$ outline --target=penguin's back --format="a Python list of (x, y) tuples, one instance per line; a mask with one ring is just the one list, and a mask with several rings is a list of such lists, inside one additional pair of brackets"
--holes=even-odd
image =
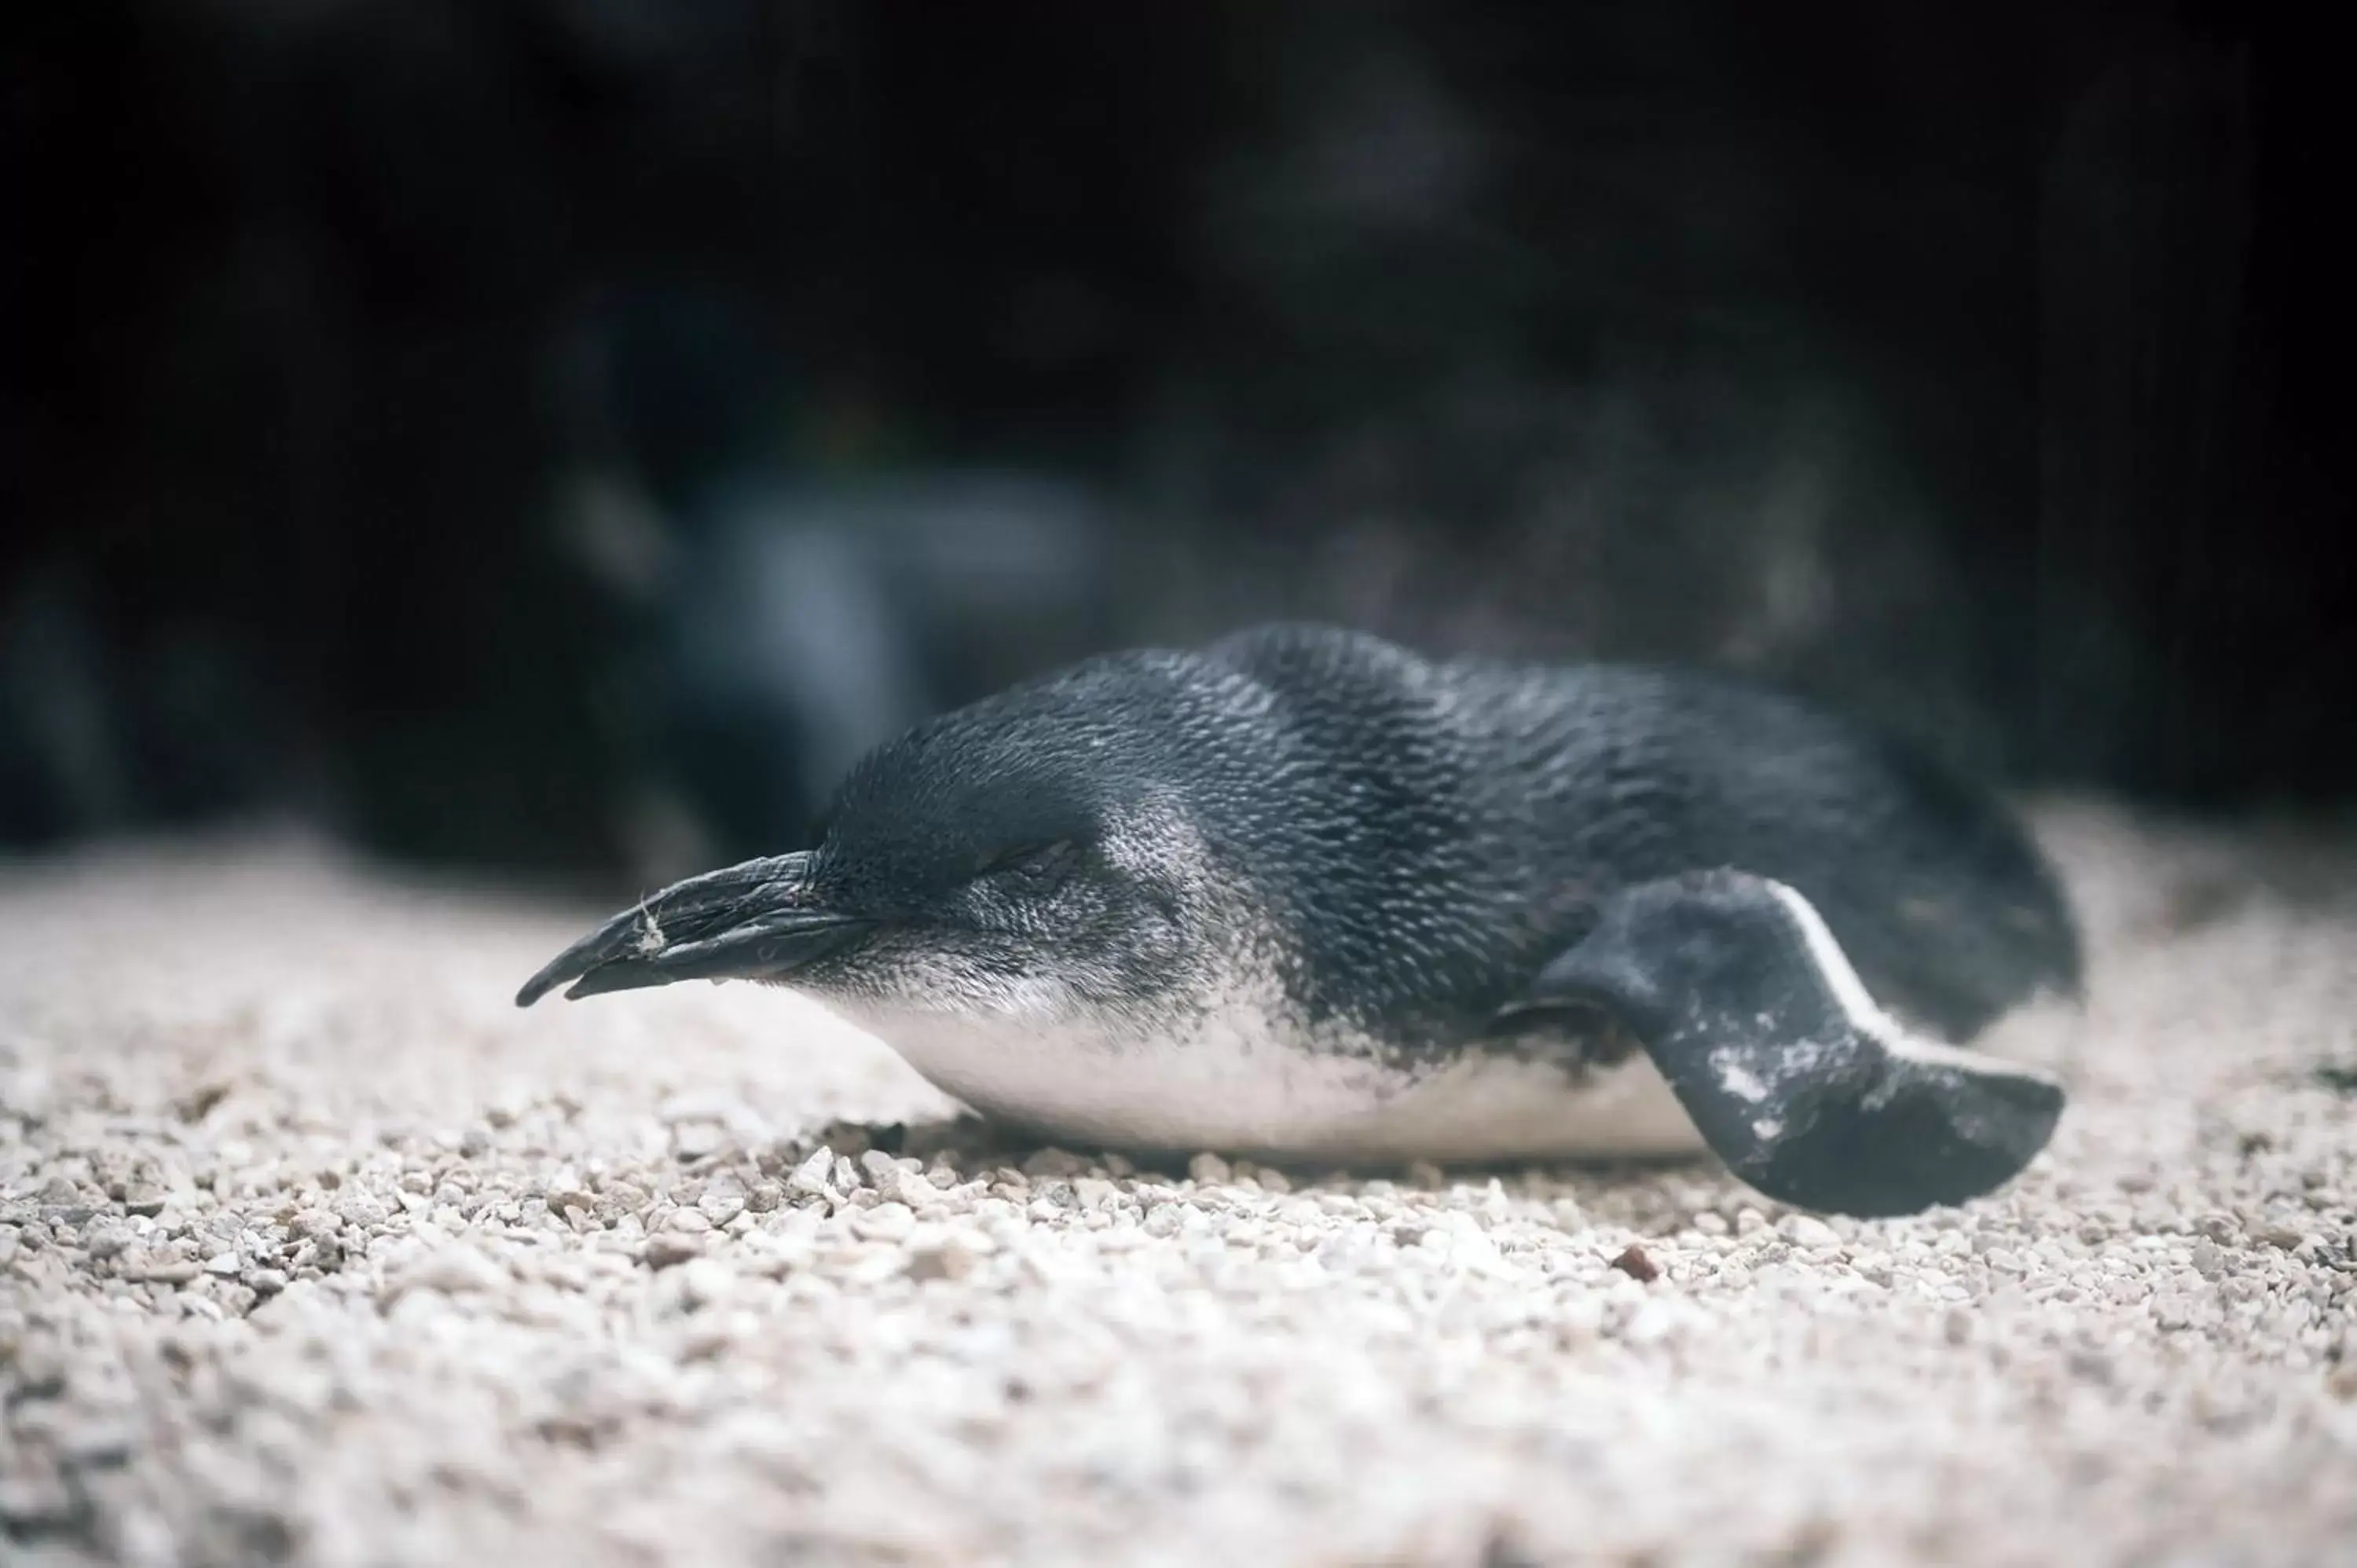
[(1317, 627), (1274, 625), (1240, 633), (1207, 649), (1203, 658), (1254, 687), (1252, 751), (1288, 779), (1281, 798), (1230, 829), (1231, 843), (1291, 904), (1317, 1010), (1392, 1017), (1419, 1034), (1446, 1034), (1505, 1001), (1551, 956), (1583, 934), (1596, 900), (1627, 885), (1728, 865), (1793, 886), (1814, 905), (1878, 1001), (1921, 1029), (1962, 1041), (2040, 990), (2076, 994), (2082, 975), (2079, 937), (2057, 877), (2002, 800), (1900, 740), (1788, 695), (1727, 679), (1638, 667), (1523, 665), (1480, 660), (1428, 660), (1374, 637)]

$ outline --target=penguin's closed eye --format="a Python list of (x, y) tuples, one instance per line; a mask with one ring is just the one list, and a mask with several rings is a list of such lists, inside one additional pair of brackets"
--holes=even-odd
[(1077, 858), (1077, 843), (1069, 837), (1042, 842), (1022, 842), (998, 846), (981, 854), (974, 874), (978, 877), (1017, 872), (1049, 874), (1068, 868)]

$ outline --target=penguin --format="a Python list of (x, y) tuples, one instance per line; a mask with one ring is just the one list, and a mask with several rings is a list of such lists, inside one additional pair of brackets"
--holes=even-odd
[(2054, 1079), (1959, 1047), (2032, 996), (2081, 994), (2081, 939), (2057, 876), (1996, 796), (1897, 740), (1784, 693), (1702, 671), (1612, 664), (1547, 666), (1425, 655), (1363, 632), (1288, 622), (1253, 628), (1197, 649), (1111, 652), (931, 719), (865, 755), (834, 791), (810, 847), (694, 875), (616, 915), (534, 974), (516, 997), (525, 1006), (563, 984), (574, 998), (694, 979), (753, 981), (801, 989), (896, 1049), (921, 1076), (985, 1116), (1044, 1136), (1145, 1153), (1211, 1150), (1279, 1163), (1477, 1163), (1715, 1155), (1761, 1194), (1801, 1208), (1873, 1217), (1968, 1201), (2004, 1186), (2046, 1146), (2065, 1099)]

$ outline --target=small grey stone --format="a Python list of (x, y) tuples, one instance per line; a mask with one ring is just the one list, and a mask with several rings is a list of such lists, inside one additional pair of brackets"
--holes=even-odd
[(836, 1122), (828, 1125), (821, 1135), (821, 1143), (840, 1159), (852, 1160), (871, 1147), (873, 1140), (871, 1130), (866, 1126), (854, 1122)]
[(134, 1233), (126, 1227), (117, 1225), (94, 1228), (84, 1236), (84, 1244), (91, 1257), (97, 1261), (110, 1260), (126, 1251), (135, 1240)]
[(341, 1268), (344, 1259), (342, 1246), (334, 1238), (306, 1241), (297, 1247), (291, 1260), (291, 1267), (298, 1271), (307, 1269), (323, 1273), (336, 1272)]
[(124, 1204), (126, 1213), (133, 1216), (154, 1217), (161, 1213), (167, 1201), (167, 1195), (159, 1189), (150, 1186), (135, 1186), (126, 1190)]
[(1079, 1155), (1061, 1148), (1050, 1146), (1037, 1151), (1022, 1164), (1022, 1173), (1028, 1178), (1052, 1177), (1067, 1179), (1087, 1169), (1087, 1162)]
[(697, 1208), (715, 1229), (724, 1228), (747, 1208), (747, 1195), (741, 1184), (732, 1177), (716, 1180), (706, 1187), (697, 1202)]
[(2073, 1377), (2099, 1387), (2108, 1387), (2113, 1383), (2115, 1374), (2112, 1360), (2101, 1351), (2092, 1348), (2083, 1347), (2071, 1352), (2066, 1359), (2066, 1369)]
[(161, 1256), (124, 1268), (124, 1276), (130, 1280), (170, 1285), (185, 1284), (199, 1277), (203, 1271), (200, 1265), (193, 1260)]
[(323, 1208), (310, 1208), (298, 1212), (289, 1228), (293, 1236), (315, 1241), (334, 1240), (340, 1231), (341, 1222), (337, 1216)]
[(1211, 1186), (1229, 1183), (1232, 1178), (1232, 1169), (1227, 1161), (1214, 1153), (1202, 1152), (1197, 1154), (1189, 1160), (1188, 1168), (1190, 1178), (1200, 1185)]
[(598, 1195), (601, 1204), (610, 1206), (618, 1213), (641, 1213), (652, 1200), (652, 1194), (645, 1186), (625, 1179), (608, 1179), (600, 1186)]
[(699, 1237), (667, 1230), (647, 1238), (644, 1251), (645, 1260), (652, 1269), (662, 1270), (702, 1256), (703, 1245)]
[(962, 1280), (972, 1273), (977, 1261), (974, 1253), (957, 1240), (952, 1240), (931, 1247), (913, 1249), (909, 1252), (906, 1272), (910, 1279), (921, 1282), (938, 1280)]

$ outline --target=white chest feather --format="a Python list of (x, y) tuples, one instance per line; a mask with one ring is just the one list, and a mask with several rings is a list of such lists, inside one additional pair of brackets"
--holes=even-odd
[(1115, 1146), (1353, 1161), (1641, 1157), (1695, 1152), (1702, 1142), (1658, 1073), (1642, 1056), (1577, 1077), (1552, 1064), (1471, 1051), (1445, 1067), (1415, 1076), (1384, 1068), (1351, 1049), (1312, 1050), (1252, 1007), (1215, 1008), (1178, 1034), (1134, 1037), (1091, 1026), (880, 1006), (843, 1008), (856, 1023), (885, 1042), (934, 1085), (985, 1114), (1076, 1140)]

